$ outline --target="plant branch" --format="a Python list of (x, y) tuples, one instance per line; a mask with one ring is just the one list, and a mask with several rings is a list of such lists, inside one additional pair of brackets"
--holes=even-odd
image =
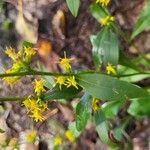
[(11, 101), (22, 101), (28, 97), (0, 97), (0, 102)]

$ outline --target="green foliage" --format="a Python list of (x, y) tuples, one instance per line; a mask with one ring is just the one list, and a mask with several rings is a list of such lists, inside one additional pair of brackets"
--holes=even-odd
[(115, 144), (109, 137), (109, 133), (108, 135), (110, 128), (109, 130), (109, 125), (107, 119), (106, 119), (104, 114), (101, 110), (99, 111), (98, 111), (95, 113), (94, 118), (96, 126), (96, 131), (97, 131), (99, 136), (103, 143), (104, 143), (110, 146), (111, 147), (117, 146), (116, 142)]
[(138, 20), (136, 24), (135, 25), (133, 32), (131, 36), (131, 39), (133, 39), (140, 33), (147, 28), (150, 27), (150, 16), (149, 18), (150, 14), (150, 0), (148, 0), (146, 4), (145, 5), (144, 9), (142, 10)]
[(103, 28), (102, 29), (97, 35), (93, 36), (91, 36), (91, 40), (93, 48), (92, 50), (93, 52), (93, 59), (95, 63), (96, 66), (100, 66), (102, 62), (103, 63), (106, 65), (109, 63), (116, 65), (118, 64), (119, 54), (119, 48), (117, 35), (115, 34), (109, 26), (107, 26)]
[(102, 109), (106, 117), (107, 118), (112, 119), (116, 116), (118, 112), (125, 102), (126, 101), (119, 100), (115, 100), (117, 101), (113, 101), (107, 102), (102, 105)]
[(84, 129), (87, 123), (87, 122), (91, 116), (91, 103), (92, 97), (90, 95), (86, 94), (81, 98), (81, 99), (76, 108), (76, 126), (78, 131), (80, 131)]
[(59, 87), (55, 87), (49, 91), (47, 93), (43, 94), (42, 99), (45, 100), (61, 99), (69, 99), (74, 97), (78, 95), (77, 94), (81, 91), (81, 88), (77, 89), (76, 89), (73, 87), (68, 88), (64, 86), (63, 86), (61, 90), (60, 91)]
[(97, 19), (98, 22), (101, 18), (108, 16), (106, 15), (110, 15), (109, 11), (105, 8), (100, 6), (100, 5), (93, 3), (95, 4), (91, 4), (90, 9), (90, 11), (94, 18)]
[(124, 81), (122, 81), (114, 77), (111, 77), (106, 75), (95, 73), (84, 73), (86, 74), (81, 74), (77, 76), (79, 85), (84, 88), (86, 92), (90, 94), (94, 97), (98, 98), (102, 100), (110, 100), (108, 101), (117, 100), (122, 100), (136, 98), (146, 96), (148, 95), (148, 92), (137, 86)]
[(128, 109), (128, 113), (136, 117), (145, 117), (150, 115), (150, 96), (145, 97), (137, 98), (132, 101), (131, 102), (131, 103)]
[(68, 7), (70, 10), (73, 16), (76, 17), (77, 16), (80, 4), (80, 0), (66, 0)]

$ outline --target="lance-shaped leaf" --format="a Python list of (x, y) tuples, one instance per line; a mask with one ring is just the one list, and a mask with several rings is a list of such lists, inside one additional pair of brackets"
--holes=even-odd
[(150, 27), (150, 16), (149, 18), (150, 14), (150, 0), (148, 0), (148, 1), (145, 5), (144, 9), (142, 10), (138, 20), (136, 24), (135, 25), (133, 32), (131, 36), (131, 39), (134, 39), (136, 36), (147, 28)]
[(96, 65), (96, 66), (101, 64), (102, 61), (105, 65), (109, 63), (116, 65), (118, 64), (119, 54), (119, 47), (118, 38), (116, 34), (114, 33), (110, 27), (107, 26), (103, 28), (102, 29), (97, 35), (93, 36), (91, 36), (91, 40), (93, 48), (92, 51), (93, 51), (93, 55), (94, 61)]
[(81, 87), (80, 87), (77, 89), (73, 87), (68, 88), (64, 86), (63, 85), (62, 89), (59, 89), (59, 87), (54, 87), (53, 89), (42, 95), (42, 99), (45, 100), (61, 99), (66, 99), (75, 98), (73, 97), (77, 96), (77, 94), (81, 91)]
[(148, 95), (148, 92), (145, 90), (133, 84), (129, 83), (125, 81), (122, 81), (118, 79), (117, 78), (102, 74), (96, 73), (86, 73), (84, 74), (80, 74), (77, 76), (78, 82), (79, 85), (84, 88), (86, 92), (94, 97), (104, 100), (118, 100), (131, 99), (146, 96)]
[(90, 118), (91, 114), (91, 102), (92, 98), (89, 94), (85, 94), (81, 99), (76, 108), (76, 127), (78, 131), (80, 131), (85, 128), (85, 127), (87, 123)]
[(110, 15), (109, 11), (103, 7), (102, 7), (98, 4), (94, 4), (96, 3), (90, 5), (90, 11), (92, 15), (95, 19), (97, 19), (98, 22), (101, 18), (108, 16), (106, 15)]
[(68, 7), (74, 17), (76, 17), (77, 16), (80, 4), (80, 0), (66, 0)]
[(100, 138), (102, 142), (110, 146), (111, 147), (115, 147), (120, 144), (118, 144), (118, 143), (109, 137), (109, 132), (110, 130), (108, 122), (105, 117), (104, 113), (100, 110), (96, 112), (94, 116), (94, 118), (96, 126), (96, 131), (97, 131)]

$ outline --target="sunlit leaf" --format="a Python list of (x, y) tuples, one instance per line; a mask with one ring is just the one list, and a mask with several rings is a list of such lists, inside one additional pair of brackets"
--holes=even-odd
[(106, 64), (110, 63), (115, 65), (118, 64), (119, 54), (119, 47), (117, 35), (111, 30), (112, 29), (108, 27), (104, 27), (97, 35), (93, 36), (91, 36), (91, 40), (93, 48), (92, 51), (93, 51), (93, 55), (94, 61), (96, 65), (96, 66), (101, 64), (101, 62), (105, 64)]
[(72, 14), (72, 15), (76, 17), (77, 16), (80, 4), (80, 0), (66, 0), (68, 7)]
[(79, 74), (77, 77), (79, 85), (84, 88), (87, 93), (97, 98), (104, 100), (122, 100), (136, 98), (146, 96), (148, 95), (148, 92), (145, 90), (137, 86), (127, 82), (123, 81), (120, 80), (114, 77), (108, 76), (103, 74), (95, 73), (87, 73), (83, 74)]

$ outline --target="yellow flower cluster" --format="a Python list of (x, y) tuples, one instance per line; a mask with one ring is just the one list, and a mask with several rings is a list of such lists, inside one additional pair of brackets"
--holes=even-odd
[(100, 105), (99, 102), (101, 101), (95, 98), (93, 98), (92, 103), (92, 110), (95, 112), (99, 110), (100, 109)]
[(43, 93), (41, 92), (43, 92), (47, 91), (44, 89), (44, 80), (35, 80), (34, 85), (34, 90), (38, 97), (39, 96)]
[[(75, 135), (71, 130), (67, 130), (64, 134), (66, 139), (71, 142), (74, 142), (76, 139)], [(57, 145), (61, 145), (63, 141), (62, 136), (58, 135), (57, 134), (54, 138), (54, 145), (56, 146)]]
[(59, 63), (61, 64), (65, 71), (67, 71), (71, 70), (71, 65), (70, 64), (72, 59), (68, 59), (66, 56), (66, 53), (64, 51), (64, 58), (60, 58), (60, 62)]
[[(34, 48), (26, 47), (22, 48), (24, 49), (22, 50), (17, 53), (16, 53), (14, 48), (10, 47), (8, 48), (6, 48), (5, 53), (13, 60), (13, 64), (11, 68), (5, 71), (6, 74), (14, 73), (18, 73), (19, 72), (28, 70), (30, 61), (31, 61), (31, 58), (36, 52)], [(15, 76), (13, 77), (4, 77), (3, 79), (6, 83), (11, 85), (12, 84), (16, 82), (17, 80), (21, 78), (22, 77)]]
[[(56, 83), (57, 86), (57, 83), (60, 89), (62, 88), (62, 85), (66, 86), (68, 88), (72, 86), (76, 88), (77, 90), (78, 88), (77, 83), (75, 77), (76, 76), (57, 76), (59, 77), (55, 77)], [(71, 67), (70, 63), (72, 59), (70, 59), (66, 57), (66, 53), (64, 51), (64, 58), (60, 58), (60, 62), (59, 63), (61, 64), (65, 71), (71, 71), (72, 68)]]
[(26, 138), (27, 142), (32, 143), (34, 143), (36, 141), (37, 137), (37, 131), (33, 130), (31, 131), (30, 131), (26, 134)]
[(70, 77), (66, 76), (67, 77), (61, 76), (59, 76), (55, 78), (56, 80), (56, 84), (58, 84), (60, 89), (62, 88), (62, 85), (64, 85), (68, 88), (72, 86), (76, 88), (77, 90), (78, 88), (77, 83), (75, 79), (75, 76), (68, 76)]
[(34, 85), (34, 90), (37, 95), (38, 98), (36, 99), (30, 96), (27, 99), (23, 101), (23, 105), (27, 108), (30, 113), (30, 117), (33, 118), (34, 122), (35, 120), (36, 122), (45, 120), (44, 116), (43, 115), (44, 112), (47, 108), (48, 110), (48, 104), (47, 102), (43, 102), (40, 97), (41, 97), (42, 92), (45, 92), (46, 91), (44, 87), (44, 81), (42, 80), (35, 80)]
[(112, 64), (108, 63), (108, 65), (106, 67), (107, 74), (111, 74), (111, 73), (115, 75), (117, 74), (117, 73), (114, 66)]
[(103, 6), (108, 6), (108, 5), (110, 1), (111, 0), (96, 0), (96, 3), (99, 3)]
[(116, 19), (112, 16), (107, 16), (105, 17), (100, 19), (99, 22), (100, 22), (102, 26), (106, 26), (111, 25), (109, 24), (115, 20)]

